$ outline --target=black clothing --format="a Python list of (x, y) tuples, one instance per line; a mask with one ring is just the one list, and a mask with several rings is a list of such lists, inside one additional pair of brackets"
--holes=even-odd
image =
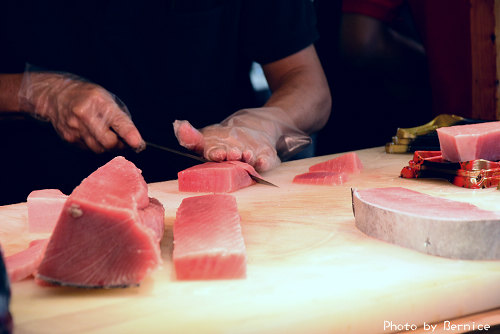
[[(197, 128), (220, 122), (238, 109), (258, 106), (248, 75), (252, 60), (264, 64), (278, 60), (301, 50), (314, 42), (316, 37), (314, 10), (310, 0), (197, 0), (144, 1), (94, 0), (81, 2), (57, 1), (16, 0), (0, 3), (0, 41), (10, 53), (1, 55), (0, 72), (24, 72), (25, 62), (50, 70), (74, 73), (102, 86), (119, 97), (127, 106), (137, 127), (145, 140), (173, 147), (178, 145), (172, 130), (172, 122), (176, 119), (187, 119)], [(2, 175), (11, 174), (13, 182), (6, 184), (9, 189), (22, 180), (27, 181), (14, 200), (22, 202), (30, 191), (36, 188), (55, 187), (68, 194), (84, 177), (111, 158), (116, 152), (98, 155), (80, 150), (61, 141), (49, 125), (30, 122), (17, 126), (21, 134), (4, 133), (13, 127), (3, 122), (0, 137), (10, 148), (3, 157), (12, 161), (12, 167), (3, 167)], [(175, 179), (178, 171), (196, 163), (149, 148), (139, 154), (118, 152), (134, 162), (142, 170), (147, 182)], [(28, 158), (33, 160), (28, 167), (24, 163)], [(35, 175), (32, 180), (26, 180), (27, 175)]]

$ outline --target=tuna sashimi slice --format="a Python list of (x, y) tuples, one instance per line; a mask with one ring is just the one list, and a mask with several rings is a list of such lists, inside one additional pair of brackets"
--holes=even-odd
[(240, 219), (235, 198), (227, 194), (212, 194), (185, 198), (177, 210), (176, 219), (173, 227), (174, 241), (173, 260), (177, 278), (181, 280), (242, 278), (246, 277), (246, 252), (240, 224)]
[(58, 189), (44, 189), (32, 191), (27, 197), (28, 217), (28, 224), (29, 232), (34, 233), (50, 233), (55, 226), (65, 202), (68, 196), (64, 194)]
[(163, 211), (157, 206), (162, 205), (157, 201), (151, 199), (153, 207), (149, 208), (150, 199), (147, 195), (147, 186), (139, 170), (131, 163), (120, 157), (112, 160), (85, 179), (72, 193), (66, 201), (56, 226), (52, 234), (41, 263), (38, 269), (37, 278), (53, 284), (82, 287), (120, 287), (139, 284), (145, 277), (161, 263), (159, 241), (162, 231), (160, 225), (163, 221)]
[(309, 170), (310, 172), (321, 171), (327, 171), (341, 173), (353, 174), (360, 173), (363, 168), (361, 161), (357, 153), (353, 152), (349, 152), (338, 157), (310, 166)]
[(469, 203), (460, 202), (433, 196), (400, 187), (391, 187), (387, 188), (355, 189), (352, 192), (353, 209), (356, 227), (368, 235), (395, 244), (429, 254), (452, 258), (485, 260), (490, 259), (500, 259), (500, 213), (481, 209)]
[(335, 172), (323, 171), (319, 171), (317, 172), (309, 172), (297, 175), (293, 178), (293, 183), (303, 184), (326, 185), (338, 185), (342, 184), (348, 180), (348, 174)]
[(437, 128), (441, 151), (444, 159), (453, 162), (460, 162), (478, 159), (483, 159), (493, 161), (500, 160), (500, 122), (488, 122), (484, 123)]
[(188, 168), (178, 173), (178, 185), (179, 191), (188, 192), (203, 192), (226, 193), (232, 192), (242, 188), (247, 187), (255, 183), (250, 176), (247, 168), (252, 166), (242, 162), (225, 161), (223, 162), (208, 162)]
[(6, 257), (5, 262), (9, 278), (11, 283), (19, 281), (32, 275), (35, 273), (43, 257), (44, 251), (49, 239), (41, 239), (31, 242), (28, 248), (19, 252)]

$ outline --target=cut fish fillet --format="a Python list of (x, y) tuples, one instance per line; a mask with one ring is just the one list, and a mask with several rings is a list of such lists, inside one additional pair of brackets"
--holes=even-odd
[(120, 287), (139, 284), (145, 277), (161, 263), (159, 241), (163, 222), (163, 211), (158, 208), (159, 202), (153, 201), (153, 207), (149, 208), (150, 199), (147, 193), (147, 186), (138, 168), (132, 163), (121, 157), (116, 157), (86, 178), (71, 194), (66, 201), (63, 210), (49, 241), (42, 261), (38, 269), (37, 278), (52, 284), (82, 287)]
[(47, 244), (49, 239), (39, 239), (31, 242), (28, 248), (19, 252), (6, 257), (5, 259), (5, 263), (10, 282), (13, 283), (29, 277), (35, 273), (41, 261)]
[(500, 214), (493, 211), (483, 210), (471, 204), (432, 196), (400, 187), (388, 187), (390, 188), (353, 189), (352, 193), (353, 209), (356, 226), (367, 235), (395, 244), (429, 254), (452, 258), (477, 260), (500, 259)]
[(28, 217), (28, 224), (29, 232), (34, 233), (50, 233), (55, 226), (65, 202), (68, 196), (64, 194), (58, 189), (44, 189), (32, 191), (27, 197)]
[(484, 123), (437, 128), (441, 151), (444, 159), (453, 162), (460, 162), (478, 159), (483, 159), (493, 161), (500, 160), (500, 122), (488, 122)]
[(235, 191), (242, 188), (247, 187), (255, 183), (249, 175), (248, 168), (250, 168), (256, 173), (250, 165), (242, 162), (225, 161), (223, 162), (208, 162), (188, 168), (178, 173), (178, 185), (179, 191), (188, 192), (202, 192), (227, 193)]
[(227, 194), (212, 194), (185, 198), (182, 202), (177, 211), (173, 229), (174, 237), (174, 243), (173, 258), (177, 279), (182, 280), (195, 280), (241, 278), (246, 277), (246, 252), (240, 224), (240, 219), (235, 198)]
[(297, 175), (293, 178), (293, 183), (304, 184), (327, 185), (338, 185), (342, 184), (348, 180), (348, 174), (335, 172), (323, 171), (319, 171), (317, 172), (309, 172)]
[(339, 185), (347, 182), (350, 174), (355, 174), (360, 173), (363, 167), (358, 155), (354, 151), (329, 160), (313, 165), (309, 167), (309, 172), (297, 175), (293, 178), (293, 183), (317, 185)]
[(338, 157), (316, 164), (310, 167), (309, 172), (322, 171), (336, 172), (338, 173), (355, 174), (360, 173), (363, 168), (361, 161), (357, 153), (353, 152), (349, 152)]

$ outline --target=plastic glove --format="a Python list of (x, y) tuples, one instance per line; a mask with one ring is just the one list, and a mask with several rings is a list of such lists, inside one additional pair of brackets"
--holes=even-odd
[(202, 155), (207, 159), (212, 161), (235, 160), (244, 161), (255, 167), (256, 171), (263, 172), (277, 167), (281, 161), (279, 157), (284, 160), (290, 157), (304, 148), (311, 143), (311, 138), (296, 127), (288, 115), (280, 109), (271, 107), (240, 110), (227, 118), (219, 124), (211, 125), (199, 130), (195, 129), (188, 121), (174, 121), (174, 128), (175, 135), (181, 145)]
[(80, 144), (89, 148), (95, 152), (100, 153), (110, 149), (124, 147), (122, 140), (137, 151), (144, 149), (145, 144), (139, 132), (131, 120), (126, 107), (119, 99), (100, 86), (87, 81), (73, 74), (52, 72), (40, 72), (27, 70), (24, 74), (18, 96), (20, 108), (38, 118), (50, 121), (60, 136), (68, 142)]

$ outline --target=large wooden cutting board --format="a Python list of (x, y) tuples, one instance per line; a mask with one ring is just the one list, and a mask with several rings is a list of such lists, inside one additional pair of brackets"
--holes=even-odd
[[(392, 328), (384, 328), (384, 324), (420, 324), (445, 320), (500, 307), (500, 261), (475, 261), (453, 260), (423, 254), (367, 237), (355, 228), (351, 204), (351, 187), (359, 188), (391, 186), (401, 186), (430, 194), (473, 203), (483, 208), (495, 210), (500, 207), (500, 192), (495, 189), (475, 190), (460, 188), (440, 180), (400, 179), (399, 172), (412, 156), (385, 154), (382, 147), (357, 152), (365, 167), (364, 171), (342, 186), (313, 186), (292, 184), (293, 176), (306, 171), (310, 165), (334, 157), (327, 156), (285, 163), (263, 176), (280, 188), (257, 185), (232, 193), (237, 199), (248, 256), (248, 278), (241, 280), (202, 281), (185, 282), (176, 281), (171, 262), (172, 242), (172, 227), (176, 209), (183, 198), (194, 194), (178, 193), (176, 180), (150, 184), (150, 195), (159, 199), (166, 208), (166, 232), (162, 242), (163, 267), (151, 275), (140, 287), (114, 290), (83, 290), (64, 288), (40, 287), (30, 279), (12, 285), (12, 311), (17, 334), (34, 333), (282, 333), (390, 333)], [(20, 250), (31, 239), (39, 236), (26, 234), (26, 204), (0, 207), (0, 241), (8, 254)]]

